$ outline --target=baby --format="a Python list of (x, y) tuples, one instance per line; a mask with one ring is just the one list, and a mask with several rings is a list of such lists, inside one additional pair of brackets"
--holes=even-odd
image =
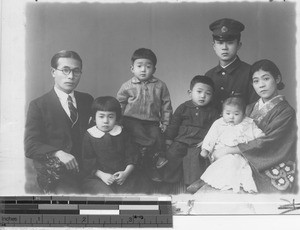
[(251, 118), (245, 116), (245, 111), (246, 105), (242, 98), (233, 96), (225, 100), (223, 107), (222, 117), (214, 122), (204, 139), (202, 146), (202, 150), (200, 154), (203, 157), (209, 157), (212, 163), (202, 175), (200, 179), (213, 187), (222, 190), (227, 190), (231, 189), (235, 192), (239, 192), (241, 187), (245, 191), (250, 193), (257, 192), (256, 186), (252, 176), (252, 171), (247, 161), (239, 154), (231, 155), (233, 154), (226, 155), (220, 158), (215, 161), (213, 151), (216, 149), (226, 146), (236, 146), (241, 143), (247, 143), (247, 142), (258, 138), (264, 136), (264, 133), (259, 129)]

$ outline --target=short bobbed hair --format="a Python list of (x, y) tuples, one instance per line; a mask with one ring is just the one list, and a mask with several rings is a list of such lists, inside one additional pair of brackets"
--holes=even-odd
[(95, 121), (95, 116), (97, 111), (115, 112), (116, 114), (116, 119), (118, 122), (121, 118), (122, 114), (121, 106), (118, 100), (115, 98), (111, 96), (104, 96), (96, 98), (94, 101), (93, 101), (91, 109), (92, 109), (92, 117)]
[(58, 65), (58, 60), (61, 58), (72, 58), (80, 62), (81, 67), (82, 69), (82, 60), (78, 54), (74, 51), (71, 51), (63, 50), (61, 51), (60, 51), (53, 56), (51, 60), (51, 67), (56, 69)]

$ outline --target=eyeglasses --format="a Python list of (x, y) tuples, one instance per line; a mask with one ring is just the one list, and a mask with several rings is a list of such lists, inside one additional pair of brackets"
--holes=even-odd
[(66, 76), (70, 74), (72, 72), (74, 73), (72, 74), (76, 77), (79, 77), (82, 73), (82, 71), (81, 70), (77, 68), (73, 69), (68, 68), (64, 68), (62, 69), (55, 69), (61, 71), (62, 71), (65, 76), (66, 74)]

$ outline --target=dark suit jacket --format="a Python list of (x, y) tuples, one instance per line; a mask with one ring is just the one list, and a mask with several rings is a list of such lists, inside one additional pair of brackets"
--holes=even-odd
[[(73, 144), (71, 137), (71, 123), (68, 116), (64, 110), (53, 88), (50, 92), (34, 100), (30, 103), (27, 115), (27, 119), (25, 129), (25, 139), (24, 143), (25, 147), (25, 156), (32, 159), (35, 161), (42, 161), (47, 159), (47, 154), (50, 154), (60, 150), (70, 153)], [(78, 118), (80, 134), (80, 144), (87, 129), (90, 116), (91, 106), (93, 99), (91, 95), (75, 91), (74, 95), (76, 99), (77, 107), (79, 118)]]

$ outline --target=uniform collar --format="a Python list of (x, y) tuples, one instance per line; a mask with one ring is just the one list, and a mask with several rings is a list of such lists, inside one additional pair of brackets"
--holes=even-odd
[(234, 61), (235, 63), (236, 58), (237, 60), (237, 55), (234, 59), (234, 60), (231, 61), (231, 62), (224, 66), (221, 65), (222, 68), (226, 69), (226, 67), (230, 66)]
[[(95, 126), (92, 127), (87, 130), (90, 135), (96, 138), (102, 138), (106, 133), (100, 130)], [(108, 132), (111, 136), (115, 136), (119, 135), (122, 131), (122, 127), (118, 125), (115, 125), (113, 129), (109, 132)]]
[[(135, 75), (133, 78), (132, 76), (131, 82), (137, 84), (141, 83), (141, 82)], [(159, 80), (153, 76), (151, 78), (146, 81), (146, 83), (149, 83), (152, 82), (150, 83), (155, 82)]]
[(224, 70), (229, 73), (233, 72), (236, 68), (240, 65), (241, 61), (237, 55), (236, 58), (232, 63), (228, 65), (224, 68), (219, 64), (217, 67), (216, 71), (219, 72), (224, 71)]

